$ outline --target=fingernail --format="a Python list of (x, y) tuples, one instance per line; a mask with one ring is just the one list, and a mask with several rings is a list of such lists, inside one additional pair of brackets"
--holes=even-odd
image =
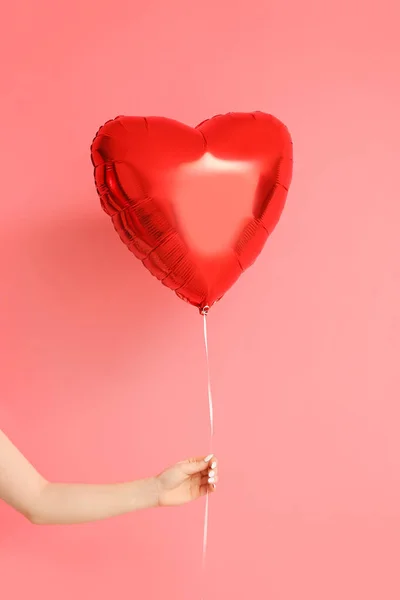
[(212, 470), (210, 470), (208, 474), (209, 478), (213, 478), (215, 474), (216, 473)]
[(217, 467), (217, 462), (215, 461), (211, 464), (211, 468), (214, 469)]
[(210, 484), (214, 484), (215, 481), (214, 477), (210, 477), (208, 480), (209, 485)]
[(213, 457), (215, 455), (211, 454), (207, 456), (204, 460), (206, 463), (210, 462), (210, 461)]

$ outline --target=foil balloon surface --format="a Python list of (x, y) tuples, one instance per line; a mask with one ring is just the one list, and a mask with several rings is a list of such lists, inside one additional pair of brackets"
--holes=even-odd
[(102, 126), (92, 144), (91, 152), (97, 190), (104, 210), (110, 217), (122, 241), (153, 275), (180, 297), (204, 312), (223, 296), (258, 256), (279, 220), (284, 207), (292, 176), (292, 141), (287, 128), (276, 117), (259, 112), (218, 115), (193, 128), (173, 120), (160, 117), (118, 117)]

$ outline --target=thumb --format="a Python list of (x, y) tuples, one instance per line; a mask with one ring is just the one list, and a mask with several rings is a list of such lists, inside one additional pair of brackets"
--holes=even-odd
[(211, 454), (204, 458), (200, 457), (194, 458), (189, 459), (179, 464), (186, 475), (193, 475), (201, 472), (205, 470), (208, 466), (214, 455)]

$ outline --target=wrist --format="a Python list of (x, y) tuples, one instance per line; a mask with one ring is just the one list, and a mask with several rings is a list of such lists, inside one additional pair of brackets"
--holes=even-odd
[(160, 492), (161, 494), (159, 478), (156, 476), (150, 478), (145, 481), (148, 487), (148, 491), (149, 503), (150, 507), (155, 508), (160, 506)]
[(128, 484), (122, 484), (123, 487), (129, 495), (129, 509), (128, 507), (129, 512), (151, 508), (159, 506), (159, 492), (156, 477), (146, 478), (147, 479), (135, 480)]

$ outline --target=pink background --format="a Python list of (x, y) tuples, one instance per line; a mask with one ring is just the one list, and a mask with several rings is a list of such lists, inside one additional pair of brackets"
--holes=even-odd
[[(57, 480), (112, 481), (150, 474), (174, 461), (207, 448), (208, 424), (201, 322), (195, 310), (183, 304), (151, 278), (122, 245), (98, 206), (88, 148), (99, 125), (118, 114), (161, 114), (194, 124), (214, 113), (257, 109), (273, 113), (288, 124), (295, 142), (295, 175), (286, 211), (262, 258), (211, 314), (210, 339), (216, 410), (216, 448), (221, 460), (222, 478), (218, 494), (212, 499), (206, 600), (269, 598), (273, 600), (397, 600), (400, 596), (399, 554), (400, 538), (400, 378), (398, 368), (400, 323), (399, 200), (398, 170), (400, 125), (398, 0), (321, 2), (316, 0), (221, 2), (134, 2), (13, 0), (2, 12), (1, 144), (1, 284), (0, 316), (2, 337), (0, 425), (46, 476)], [(6, 600), (91, 598), (200, 599), (203, 503), (176, 510), (141, 513), (99, 524), (60, 528), (35, 528), (5, 506), (0, 507), (0, 593)]]

